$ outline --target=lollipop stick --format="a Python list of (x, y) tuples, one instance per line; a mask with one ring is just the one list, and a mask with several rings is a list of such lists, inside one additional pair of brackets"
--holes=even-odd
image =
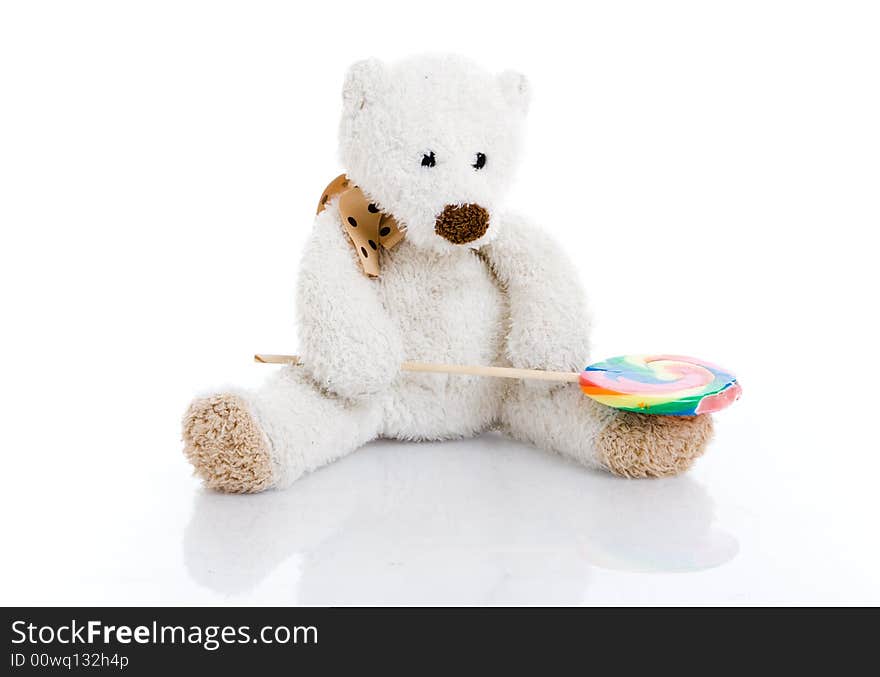
[[(436, 373), (445, 373), (518, 379), (529, 379), (562, 382), (578, 382), (580, 373), (497, 367), (466, 365), (455, 365), (408, 361), (401, 364), (401, 368), (406, 371)], [(302, 365), (301, 359), (295, 355), (256, 354), (253, 359), (259, 363)]]

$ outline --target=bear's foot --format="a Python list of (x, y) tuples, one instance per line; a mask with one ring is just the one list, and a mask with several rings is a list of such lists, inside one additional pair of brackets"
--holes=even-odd
[(184, 417), (183, 426), (184, 454), (194, 467), (196, 475), (201, 478), (208, 488), (227, 493), (255, 493), (270, 488), (273, 484), (273, 467), (269, 451), (269, 440), (241, 397), (229, 393), (194, 400)]
[(690, 417), (683, 417), (648, 415), (630, 412), (619, 412), (599, 434), (596, 445), (597, 459), (614, 474), (630, 478), (665, 477), (674, 476), (685, 472), (704, 451), (712, 435), (713, 425), (711, 416), (707, 414)]

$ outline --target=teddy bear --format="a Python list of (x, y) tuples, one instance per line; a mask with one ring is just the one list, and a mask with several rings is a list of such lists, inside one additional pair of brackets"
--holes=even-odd
[(404, 360), (576, 371), (589, 362), (589, 314), (576, 270), (550, 234), (504, 205), (521, 152), (523, 128), (530, 101), (529, 81), (517, 72), (492, 73), (457, 55), (424, 55), (388, 64), (371, 58), (351, 65), (343, 83), (339, 154), (345, 172), (321, 193), (316, 218), (299, 267), (296, 316), (302, 364), (282, 367), (257, 390), (232, 389), (194, 399), (183, 419), (184, 454), (206, 486), (220, 492), (249, 493), (280, 488), (378, 438), (417, 441), (458, 439), (493, 431), (625, 478), (668, 477), (685, 471), (703, 453), (713, 431), (710, 414), (687, 417), (655, 416), (617, 410), (594, 402), (568, 384), (401, 371)]

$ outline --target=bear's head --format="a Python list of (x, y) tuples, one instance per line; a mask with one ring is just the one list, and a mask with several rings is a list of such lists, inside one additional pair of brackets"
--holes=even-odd
[(384, 212), (393, 216), (406, 230), (407, 240), (418, 246), (442, 251), (462, 245), (476, 247), (492, 239), (497, 228), (496, 212), (512, 179), (520, 152), (521, 129), (529, 101), (528, 84), (522, 75), (509, 71), (496, 76), (457, 56), (421, 56), (390, 65), (374, 60), (359, 61), (348, 70), (343, 91), (344, 110), (340, 127), (340, 155), (347, 174)]

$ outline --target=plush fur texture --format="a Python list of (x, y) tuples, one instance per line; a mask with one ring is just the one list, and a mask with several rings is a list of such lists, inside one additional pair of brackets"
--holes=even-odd
[[(406, 239), (392, 250), (381, 250), (381, 275), (373, 280), (364, 274), (342, 227), (335, 199), (318, 215), (300, 267), (297, 316), (304, 367), (284, 367), (257, 391), (196, 400), (188, 412), (183, 431), (187, 456), (210, 487), (239, 493), (282, 486), (380, 436), (405, 440), (437, 440), (473, 436), (492, 428), (591, 466), (603, 467), (625, 477), (665, 476), (685, 470), (704, 449), (712, 429), (708, 417), (686, 420), (621, 413), (594, 403), (572, 386), (475, 377), (400, 372), (403, 360), (508, 366), (577, 371), (589, 362), (589, 314), (576, 272), (553, 240), (526, 220), (501, 208), (519, 156), (521, 129), (530, 96), (525, 78), (512, 72), (494, 76), (459, 58), (429, 56), (388, 66), (373, 60), (354, 64), (345, 79), (339, 151), (349, 177), (384, 211), (406, 228)], [(461, 230), (462, 237), (441, 236)], [(433, 152), (434, 163), (422, 161)]]
[(481, 206), (469, 204), (461, 205), (447, 205), (435, 221), (435, 233), (454, 244), (465, 244), (480, 238), (486, 233), (489, 223), (489, 213)]
[[(343, 113), (340, 128), (340, 157), (349, 177), (377, 200), (378, 206), (408, 228), (407, 238), (419, 247), (449, 253), (457, 246), (435, 235), (435, 219), (447, 205), (475, 204), (496, 216), (510, 184), (519, 156), (522, 124), (528, 107), (529, 91), (524, 77), (515, 74), (493, 75), (460, 58), (427, 56), (411, 59), (389, 66), (374, 60), (357, 63), (348, 71), (343, 90)], [(475, 247), (490, 241), (496, 231), (491, 222), (484, 236), (468, 245)], [(486, 156), (486, 166), (478, 170), (473, 167), (480, 152)], [(422, 166), (423, 155), (434, 153), (434, 167)]]
[(706, 415), (691, 417), (646, 417), (635, 413), (621, 412), (602, 432), (596, 442), (597, 452), (600, 461), (613, 472), (625, 477), (637, 478), (674, 476), (687, 470), (702, 453), (713, 432), (712, 419)]
[(185, 455), (197, 470), (208, 488), (233, 493), (247, 493), (260, 491), (270, 486), (274, 475), (267, 441), (260, 427), (254, 420), (243, 400), (230, 393), (196, 400), (191, 404), (184, 418)]

